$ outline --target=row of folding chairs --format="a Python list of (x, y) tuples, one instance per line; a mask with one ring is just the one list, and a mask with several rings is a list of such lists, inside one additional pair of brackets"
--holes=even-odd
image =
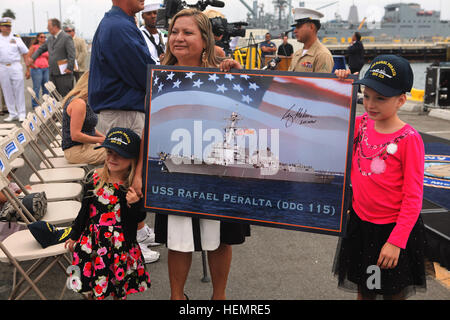
[[(46, 86), (50, 94), (43, 96), (39, 101), (29, 87), (28, 90), (39, 106), (29, 113), (19, 127), (14, 124), (0, 124), (0, 189), (22, 219), (22, 223), (26, 225), (37, 221), (8, 186), (11, 181), (16, 183), (24, 195), (37, 192), (45, 192), (47, 199), (47, 210), (42, 220), (57, 226), (67, 225), (75, 219), (81, 206), (82, 182), (88, 171), (88, 164), (68, 164), (61, 147), (62, 127), (62, 114), (61, 97), (52, 83), (48, 82)], [(56, 264), (66, 273), (66, 268), (71, 262), (63, 243), (43, 248), (27, 228), (12, 234), (0, 242), (0, 262), (13, 265), (12, 289), (8, 299), (19, 299), (32, 289), (42, 300), (47, 298), (37, 286), (37, 282), (46, 277)], [(33, 264), (25, 270), (20, 264), (31, 260)], [(32, 172), (27, 180), (22, 177), (27, 172)], [(64, 282), (60, 298), (62, 298), (66, 287)], [(26, 282), (27, 286), (19, 292), (21, 286)], [(17, 273), (21, 275), (21, 279), (17, 280)], [(43, 268), (37, 276), (33, 275)], [(45, 263), (47, 267), (41, 267)]]

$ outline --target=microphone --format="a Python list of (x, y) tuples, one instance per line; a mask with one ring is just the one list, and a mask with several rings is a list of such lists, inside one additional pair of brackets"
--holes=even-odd
[(268, 62), (266, 66), (261, 69), (261, 70), (265, 70), (269, 69), (270, 70), (275, 70), (277, 66), (281, 60), (281, 58), (277, 57), (276, 57), (268, 61)]
[(284, 32), (282, 32), (286, 35), (289, 33), (294, 31), (295, 29), (295, 27), (292, 27), (291, 29)]
[(206, 4), (208, 4), (215, 7), (221, 7), (221, 8), (225, 6), (225, 3), (222, 1), (214, 0), (210, 0), (206, 2), (208, 3)]

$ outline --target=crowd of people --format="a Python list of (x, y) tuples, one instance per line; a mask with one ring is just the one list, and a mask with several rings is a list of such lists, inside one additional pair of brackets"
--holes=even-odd
[[(172, 300), (188, 299), (184, 286), (191, 266), (193, 252), (206, 250), (213, 288), (211, 299), (226, 299), (226, 290), (232, 257), (232, 246), (244, 243), (250, 232), (249, 224), (159, 214), (155, 214), (154, 230), (145, 223), (146, 215), (140, 205), (142, 198), (143, 141), (148, 64), (156, 64), (191, 67), (218, 68), (223, 71), (243, 68), (237, 61), (218, 53), (209, 17), (197, 9), (182, 9), (170, 20), (167, 40), (156, 26), (156, 16), (162, 2), (145, 3), (133, 0), (112, 0), (113, 5), (100, 22), (93, 38), (89, 69), (85, 64), (86, 52), (76, 39), (74, 27), (66, 26), (63, 31), (57, 18), (48, 20), (49, 37), (39, 33), (29, 51), (19, 37), (9, 34), (11, 21), (2, 22), (0, 41), (0, 80), (10, 114), (8, 122), (24, 116), (23, 80), (14, 89), (17, 95), (8, 96), (10, 81), (4, 74), (21, 73), (20, 55), (25, 59), (37, 95), (47, 79), (54, 82), (63, 97), (63, 129), (62, 146), (66, 159), (73, 163), (86, 163), (99, 166), (84, 187), (82, 207), (73, 225), (74, 232), (66, 243), (73, 255), (73, 264), (84, 270), (78, 279), (72, 279), (75, 291), (88, 294), (88, 298), (101, 299), (111, 296), (123, 300), (129, 294), (146, 290), (152, 285), (144, 264), (159, 260), (159, 253), (150, 249), (151, 245), (165, 244), (168, 249), (168, 270)], [(365, 76), (356, 83), (363, 85), (365, 115), (356, 118), (352, 172), (353, 196), (348, 231), (339, 248), (334, 269), (340, 286), (355, 289), (360, 299), (373, 299), (378, 295), (393, 299), (403, 299), (417, 288), (425, 287), (423, 224), (418, 216), (421, 208), (424, 161), (423, 143), (419, 134), (412, 127), (400, 120), (396, 112), (406, 101), (405, 94), (411, 90), (413, 76), (409, 62), (395, 55), (375, 58)], [(294, 11), (294, 36), (304, 47), (295, 53), (286, 35), (278, 48), (273, 44), (269, 32), (261, 46), (262, 55), (276, 54), (293, 58), (288, 71), (332, 73), (334, 64), (332, 54), (316, 37), (323, 14), (314, 10), (297, 7)], [(370, 264), (382, 268), (383, 287), (372, 291), (367, 288), (367, 268)], [(352, 59), (350, 70), (336, 70), (336, 77), (344, 80), (351, 73), (360, 72), (363, 61)], [(4, 59), (2, 45), (14, 41), (17, 52), (13, 62)], [(381, 62), (397, 71), (381, 78), (375, 70)], [(361, 53), (360, 36), (356, 34), (351, 50)], [(140, 29), (136, 23), (136, 14), (142, 11), (144, 24)]]

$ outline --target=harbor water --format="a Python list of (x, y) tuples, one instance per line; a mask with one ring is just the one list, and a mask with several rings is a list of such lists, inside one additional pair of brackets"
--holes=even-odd
[(340, 230), (343, 188), (343, 176), (336, 176), (332, 183), (311, 183), (255, 179), (244, 179), (233, 177), (225, 177), (163, 172), (159, 162), (150, 159), (147, 186), (147, 201), (146, 206), (157, 207), (175, 210), (187, 211), (204, 214), (210, 217), (240, 218), (247, 222), (258, 224), (265, 223), (287, 229), (316, 228), (334, 232)]

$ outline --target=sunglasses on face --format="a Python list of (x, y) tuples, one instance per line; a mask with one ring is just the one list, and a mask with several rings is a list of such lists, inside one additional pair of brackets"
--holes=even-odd
[(65, 30), (66, 33), (72, 32), (75, 30), (69, 29)]

